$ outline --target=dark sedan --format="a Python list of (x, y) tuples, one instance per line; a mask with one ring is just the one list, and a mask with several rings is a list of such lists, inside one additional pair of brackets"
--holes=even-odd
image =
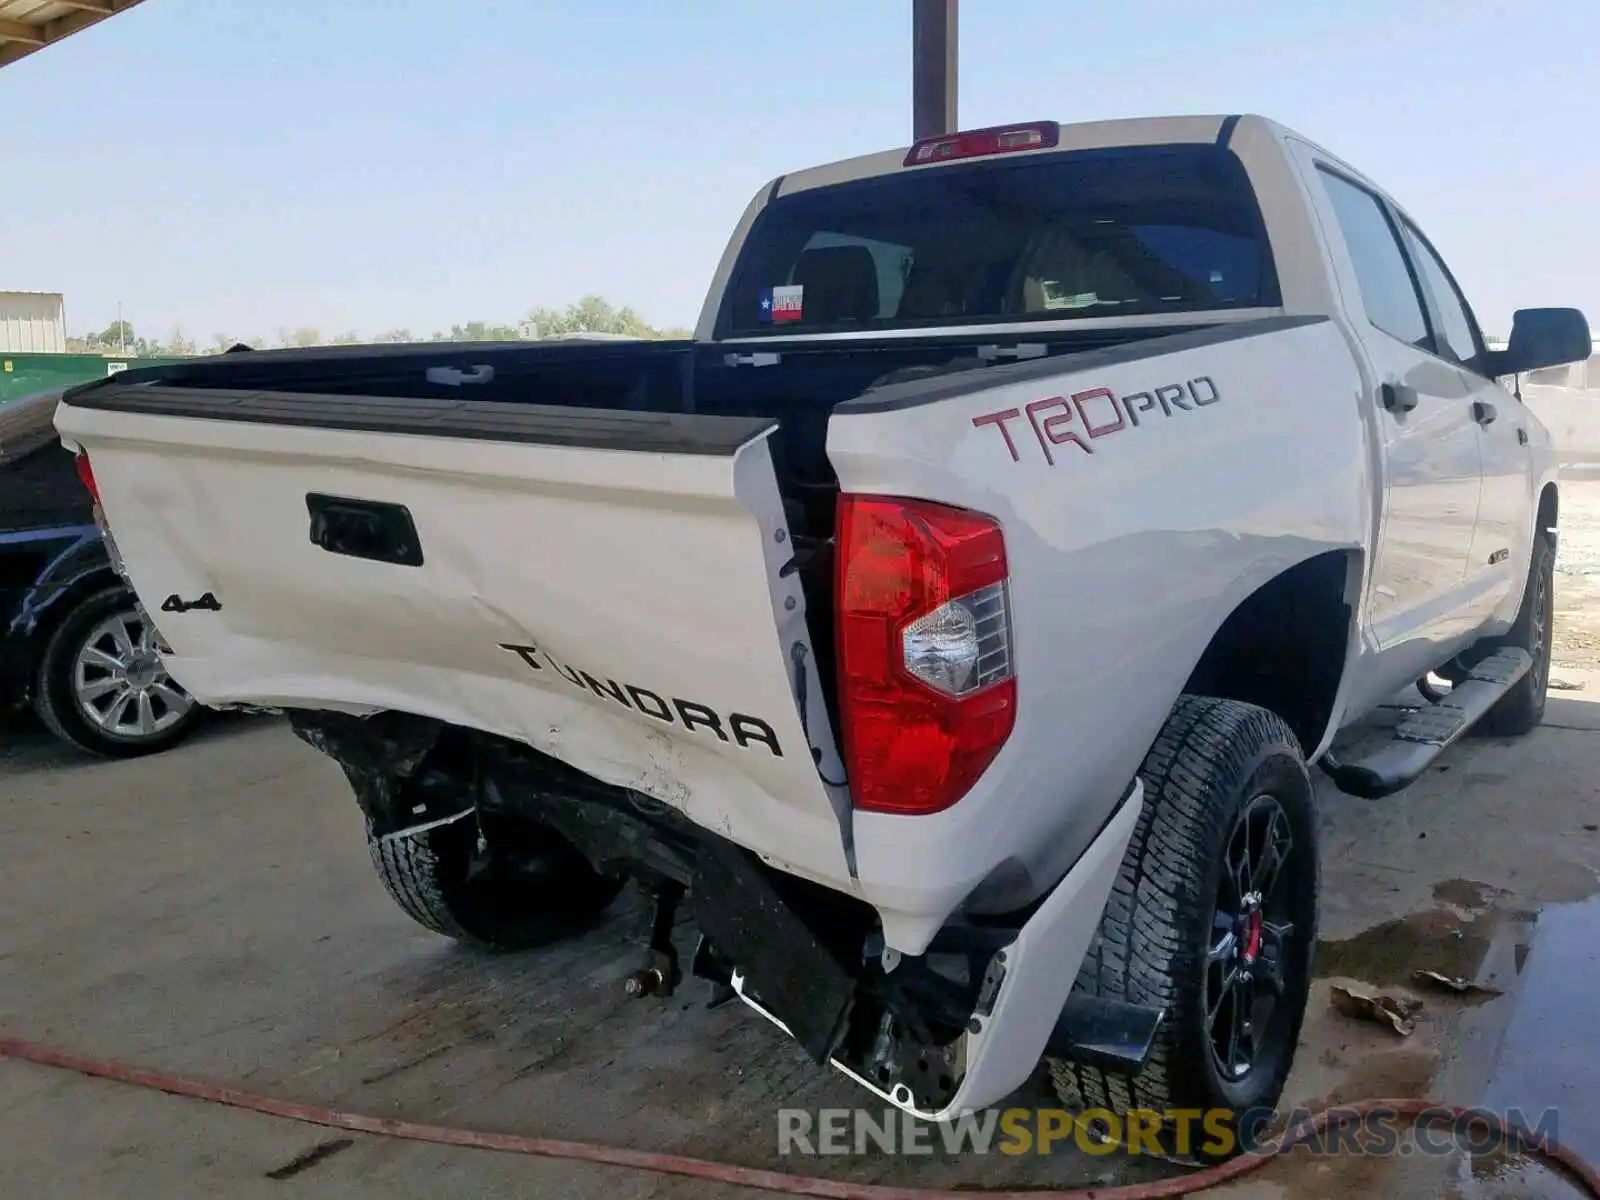
[(51, 421), (59, 391), (19, 399), (0, 407), (0, 709), (32, 706), (51, 733), (84, 750), (107, 757), (128, 757), (168, 748), (189, 734), (203, 710), (166, 674), (157, 649), (155, 630), (143, 616), (132, 589), (117, 575), (95, 521), (91, 497), (77, 476), (73, 456), (58, 443)]

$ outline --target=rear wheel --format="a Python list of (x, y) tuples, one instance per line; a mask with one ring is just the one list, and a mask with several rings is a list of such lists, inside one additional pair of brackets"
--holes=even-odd
[(538, 948), (587, 927), (617, 898), (624, 882), (596, 873), (582, 854), (554, 832), (532, 825), (497, 833), (493, 850), (480, 846), (478, 824), (470, 817), (418, 833), (385, 839), (368, 834), (372, 862), (387, 891), (405, 913), (426, 929), (478, 947), (501, 952)]
[(34, 706), (42, 722), (56, 736), (88, 752), (108, 757), (130, 757), (167, 749), (189, 733), (203, 710), (167, 673), (158, 652), (156, 629), (144, 617), (130, 588), (116, 584), (85, 598), (66, 615), (47, 642), (34, 691)]
[[(1312, 785), (1299, 744), (1285, 723), (1266, 710), (1230, 700), (1181, 697), (1141, 769), (1146, 803), (1094, 942), (1080, 969), (1076, 991), (1165, 1009), (1167, 1014), (1146, 1067), (1131, 1079), (1063, 1061), (1050, 1062), (1052, 1080), (1062, 1102), (1078, 1110), (1229, 1110), (1237, 1116), (1276, 1104), (1292, 1064), (1307, 1003), (1317, 922), (1318, 862)], [(1194, 1154), (1210, 1136), (1192, 1128), (1192, 1144), (1177, 1148)]]

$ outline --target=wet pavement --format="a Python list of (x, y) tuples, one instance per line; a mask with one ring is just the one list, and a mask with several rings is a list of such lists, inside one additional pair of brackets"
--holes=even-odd
[[(1448, 990), (1417, 978), (1426, 970), (1471, 988), (1453, 1002), (1473, 1006), (1496, 1004), (1511, 1008), (1485, 1087), (1473, 1103), (1535, 1134), (1558, 1140), (1591, 1161), (1600, 1162), (1600, 1091), (1595, 1078), (1600, 1062), (1600, 899), (1547, 906), (1537, 911), (1504, 908), (1500, 890), (1467, 880), (1447, 880), (1433, 887), (1434, 906), (1374, 926), (1348, 939), (1322, 942), (1318, 952), (1319, 971), (1407, 994), (1422, 984), (1422, 992)], [(1518, 1154), (1497, 1152), (1455, 1155), (1444, 1167), (1444, 1194), (1452, 1200), (1554, 1200), (1585, 1195)], [(1415, 1056), (1398, 1060), (1414, 1068), (1410, 1079), (1392, 1063), (1375, 1078), (1362, 1079), (1339, 1100), (1361, 1095), (1419, 1096), (1435, 1086), (1436, 1064)]]
[[(1600, 1162), (1600, 903), (1599, 899), (1576, 904), (1548, 906), (1538, 914), (1537, 931), (1515, 1008), (1498, 1053), (1483, 1105), (1497, 1111), (1521, 1110), (1531, 1130), (1544, 1129), (1591, 1162)], [(1497, 1182), (1508, 1187), (1528, 1173), (1513, 1164), (1501, 1168)]]
[(1536, 912), (1500, 908), (1501, 892), (1487, 885), (1465, 880), (1449, 880), (1434, 886), (1433, 897), (1439, 907), (1429, 907), (1377, 925), (1344, 940), (1323, 940), (1318, 949), (1318, 971), (1326, 975), (1350, 977), (1375, 985), (1418, 984), (1417, 972), (1427, 971), (1472, 985), (1475, 990), (1462, 993), (1463, 1003), (1482, 1003), (1514, 987), (1528, 960)]

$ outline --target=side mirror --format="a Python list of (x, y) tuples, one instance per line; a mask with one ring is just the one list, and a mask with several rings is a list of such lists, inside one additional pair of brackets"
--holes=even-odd
[(1580, 310), (1568, 308), (1518, 309), (1514, 315), (1512, 332), (1506, 349), (1489, 353), (1489, 375), (1500, 377), (1581, 361), (1588, 358), (1594, 351), (1591, 332), (1587, 320)]

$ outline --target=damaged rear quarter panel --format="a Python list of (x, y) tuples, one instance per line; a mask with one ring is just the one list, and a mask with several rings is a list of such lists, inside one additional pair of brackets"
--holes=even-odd
[(1016, 729), (988, 772), (962, 801), (944, 813), (914, 818), (857, 813), (854, 834), (865, 895), (884, 915), (889, 943), (909, 954), (920, 950), (949, 913), (1001, 865), (1010, 883), (985, 899), (995, 909), (1022, 904), (1056, 881), (1088, 845), (1129, 783), (1206, 644), (1235, 605), (1268, 579), (1317, 553), (1366, 545), (1366, 469), (1356, 367), (1336, 327), (1326, 320), (1285, 318), (1258, 323), (1259, 332), (1161, 339), (1073, 370), (1073, 359), (972, 372), (965, 395), (956, 376), (940, 380), (938, 402), (894, 404), (844, 405), (830, 425), (828, 452), (846, 492), (920, 497), (989, 513), (1003, 522), (1012, 581), (1019, 697)]

